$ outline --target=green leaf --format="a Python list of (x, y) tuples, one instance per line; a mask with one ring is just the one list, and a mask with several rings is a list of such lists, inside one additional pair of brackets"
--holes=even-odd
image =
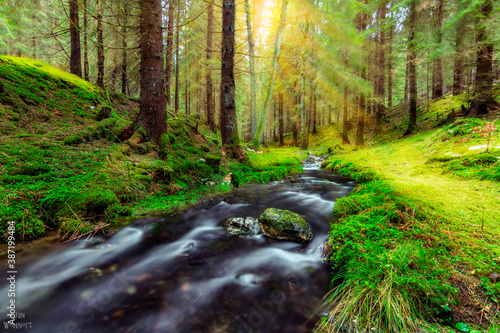
[(471, 331), (470, 327), (466, 324), (461, 322), (458, 322), (455, 326), (456, 328), (462, 332), (468, 333), (472, 332)]

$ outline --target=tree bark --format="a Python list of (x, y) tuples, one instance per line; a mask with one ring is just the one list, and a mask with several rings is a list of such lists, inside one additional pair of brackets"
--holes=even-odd
[(387, 90), (388, 94), (387, 99), (388, 97), (388, 108), (391, 109), (393, 105), (393, 77), (392, 68), (393, 58), (392, 51), (393, 53), (394, 32), (395, 22), (394, 24), (393, 18), (394, 14), (391, 14), (391, 19), (389, 31), (389, 41), (388, 45), (387, 74), (388, 81), (387, 85), (388, 89)]
[(409, 111), (409, 124), (404, 136), (409, 135), (415, 130), (417, 125), (416, 122), (417, 114), (416, 116), (417, 102), (417, 84), (416, 61), (416, 44), (415, 35), (416, 13), (416, 4), (417, 0), (411, 0), (410, 5), (410, 19), (409, 23), (410, 27), (410, 34), (408, 40), (409, 67), (409, 95), (410, 100)]
[(147, 133), (147, 140), (152, 140), (159, 143), (161, 135), (166, 132), (166, 122), (167, 118), (166, 107), (166, 100), (164, 89), (163, 52), (162, 23), (162, 11), (161, 0), (141, 0), (140, 4), (141, 12), (140, 25), (141, 41), (140, 45), (141, 51), (140, 71), (141, 77), (139, 124)]
[(478, 31), (477, 40), (478, 44), (475, 86), (475, 95), (472, 104), (470, 115), (472, 117), (488, 113), (490, 104), (497, 104), (492, 95), (492, 85), (493, 53), (494, 47), (493, 43), (489, 38), (486, 24), (493, 10), (493, 4), (492, 0), (486, 0), (483, 4), (481, 10), (481, 18), (478, 19)]
[(229, 156), (240, 159), (245, 157), (239, 143), (236, 112), (235, 97), (234, 62), (235, 30), (235, 0), (223, 0), (222, 17), (222, 24), (223, 30), (222, 34), (221, 55), (221, 78), (220, 101), (221, 108), (220, 117), (220, 124), (222, 143)]
[(206, 62), (207, 69), (206, 86), (206, 109), (207, 123), (209, 128), (213, 131), (215, 130), (215, 126), (213, 110), (213, 100), (212, 102), (213, 92), (212, 72), (211, 63), (212, 42), (213, 20), (213, 1), (208, 7), (207, 30), (207, 39)]
[(178, 114), (179, 110), (179, 70), (180, 66), (179, 51), (179, 42), (181, 25), (180, 24), (180, 6), (178, 6), (177, 11), (177, 21), (176, 19), (177, 24), (176, 31), (176, 47), (175, 68), (175, 82), (174, 103), (174, 110), (175, 114)]
[(379, 72), (377, 83), (377, 108), (375, 118), (375, 133), (379, 132), (381, 128), (381, 122), (385, 112), (385, 34), (385, 30), (386, 5), (385, 3), (382, 3), (379, 9), (379, 44), (380, 44), (378, 56), (378, 67), (379, 65), (378, 74)]
[(317, 134), (318, 115), (317, 114), (317, 96), (315, 92), (312, 93), (313, 104), (312, 113), (313, 113), (312, 118), (312, 122), (313, 122), (312, 126), (313, 126), (312, 132), (313, 134)]
[[(356, 148), (364, 145), (364, 122), (366, 105), (365, 100), (365, 96), (362, 92), (359, 96), (359, 101), (357, 113), (356, 132), (356, 137), (355, 144)], [(360, 20), (359, 29), (362, 34), (365, 31), (367, 26), (367, 17), (365, 13), (360, 14)], [(366, 67), (362, 65), (361, 72), (361, 77), (362, 81), (366, 81)], [(365, 0), (365, 4), (367, 4), (367, 0)]]
[[(433, 60), (433, 68), (432, 91), (432, 99), (442, 98), (443, 94), (443, 63), (442, 59), (439, 54), (438, 57)], [(442, 43), (443, 33), (442, 28), (444, 12), (444, 0), (437, 0), (435, 12), (436, 19), (435, 23), (435, 27), (437, 36), (437, 47), (440, 48)]]
[(121, 86), (121, 90), (122, 94), (130, 94), (127, 90), (128, 84), (127, 61), (127, 27), (128, 9), (128, 5), (125, 1), (123, 5), (124, 6), (123, 13), (124, 18), (122, 29), (122, 53)]
[[(350, 141), (348, 137), (348, 96), (349, 92), (348, 87), (346, 84), (344, 88), (343, 105), (343, 116), (342, 137), (342, 141), (344, 145), (349, 144), (350, 144)], [(348, 64), (348, 56), (349, 55), (345, 54), (345, 65), (347, 68)]]
[(104, 49), (103, 30), (102, 21), (102, 0), (98, 0), (97, 15), (97, 54), (98, 52), (97, 61), (97, 66), (98, 70), (97, 79), (97, 86), (104, 88), (104, 64), (105, 60)]
[(282, 146), (284, 145), (284, 122), (283, 118), (284, 110), (284, 94), (281, 92), (279, 96), (279, 145)]
[(280, 23), (277, 34), (275, 44), (273, 60), (272, 65), (272, 70), (267, 93), (266, 96), (264, 108), (253, 140), (253, 145), (257, 148), (262, 137), (263, 129), (268, 116), (270, 105), (272, 99), (276, 70), (280, 53), (282, 36), (285, 25), (287, 4), (288, 4), (288, 0), (283, 0), (280, 16)]
[(251, 18), (250, 5), (249, 0), (245, 0), (246, 23), (247, 27), (247, 36), (249, 55), (250, 78), (251, 82), (251, 116), (252, 120), (251, 125), (251, 134), (253, 138), (257, 129), (257, 117), (256, 94), (256, 85), (254, 63), (254, 47), (252, 26), (251, 22)]
[(169, 4), (168, 21), (167, 30), (166, 53), (165, 76), (165, 83), (167, 106), (170, 107), (171, 105), (171, 78), (172, 64), (173, 42), (173, 28), (175, 8), (174, 0), (169, 0)]
[(308, 149), (307, 138), (308, 133), (309, 129), (307, 127), (307, 119), (305, 105), (305, 76), (306, 54), (306, 46), (309, 24), (307, 21), (305, 31), (303, 31), (303, 41), (302, 45), (303, 47), (301, 57), (301, 76), (300, 99), (300, 105), (301, 127), (301, 150), (305, 150)]
[(84, 0), (83, 6), (84, 10), (84, 26), (83, 30), (84, 36), (84, 56), (83, 63), (84, 61), (83, 71), (84, 79), (90, 83), (89, 70), (88, 47), (88, 15), (87, 11), (88, 9), (87, 4), (87, 0)]
[(453, 95), (455, 96), (463, 93), (463, 84), (464, 80), (463, 76), (464, 58), (464, 46), (463, 39), (465, 32), (466, 24), (465, 26), (464, 17), (462, 17), (460, 21), (457, 23), (457, 27), (455, 41), (455, 51), (456, 53), (454, 58), (453, 85)]
[(80, 33), (79, 21), (78, 0), (69, 0), (70, 32), (71, 45), (70, 62), (70, 72), (82, 78), (81, 58), (81, 54)]

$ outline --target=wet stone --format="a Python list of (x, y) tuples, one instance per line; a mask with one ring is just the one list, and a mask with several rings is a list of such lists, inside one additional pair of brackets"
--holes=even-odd
[(256, 235), (260, 233), (261, 231), (259, 227), (259, 223), (257, 218), (251, 217), (231, 217), (224, 222), (224, 225), (230, 236), (247, 236)]
[(273, 208), (267, 208), (259, 218), (259, 224), (262, 231), (266, 236), (281, 240), (287, 240), (302, 243), (312, 240), (313, 234), (310, 227), (302, 217), (295, 213), (290, 211)]

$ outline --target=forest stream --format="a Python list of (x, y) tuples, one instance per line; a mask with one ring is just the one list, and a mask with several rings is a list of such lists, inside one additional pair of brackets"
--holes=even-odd
[[(16, 322), (32, 322), (30, 332), (58, 333), (69, 332), (148, 332), (310, 332), (321, 316), (320, 304), (330, 288), (331, 268), (322, 258), (323, 246), (328, 237), (333, 204), (337, 199), (350, 193), (355, 185), (353, 181), (320, 169), (318, 160), (308, 160), (304, 165), (304, 173), (292, 178), (261, 185), (246, 186), (201, 203), (177, 215), (138, 220), (110, 237), (57, 246), (49, 253), (19, 266), (16, 284), (16, 311), (24, 317)], [(305, 244), (273, 240), (262, 235), (239, 237), (229, 237), (222, 223), (229, 217), (244, 216), (258, 217), (268, 207), (291, 210), (301, 215), (309, 223), (314, 234), (313, 240)], [(8, 287), (4, 280), (0, 286), (0, 295), (7, 295)], [(7, 297), (0, 297), (0, 305), (4, 309), (8, 306)]]

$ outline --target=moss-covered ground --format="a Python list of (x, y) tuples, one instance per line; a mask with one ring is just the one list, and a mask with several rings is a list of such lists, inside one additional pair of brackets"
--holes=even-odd
[[(407, 124), (401, 111), (389, 112), (382, 133), (374, 137), (369, 125), (365, 146), (357, 148), (352, 145), (342, 145), (339, 124), (322, 127), (317, 135), (311, 137), (311, 150), (324, 155), (330, 147), (334, 151), (322, 166), (353, 178), (360, 183), (350, 196), (339, 200), (334, 209), (337, 222), (333, 223), (328, 248), (329, 258), (339, 272), (333, 280), (335, 287), (331, 293), (332, 310), (322, 326), (324, 330), (336, 331), (339, 327), (390, 332), (444, 331), (449, 332), (499, 332), (499, 286), (490, 280), (489, 275), (500, 270), (500, 134), (497, 130), (491, 135), (489, 152), (483, 147), (487, 142), (473, 129), (491, 122), (500, 128), (498, 114), (492, 113), (486, 119), (462, 118), (443, 123), (448, 113), (459, 108), (467, 96), (447, 97), (419, 109), (419, 131), (409, 137), (401, 138)], [(350, 134), (353, 141), (354, 130)]]
[[(276, 150), (257, 153), (248, 152), (248, 161), (243, 163), (223, 157), (219, 136), (211, 132), (194, 117), (181, 116), (168, 119), (168, 133), (163, 136), (159, 145), (142, 141), (140, 130), (128, 140), (121, 140), (120, 133), (138, 114), (138, 102), (123, 95), (98, 89), (84, 80), (36, 60), (14, 57), (0, 56), (0, 209), (0, 234), (5, 235), (8, 221), (15, 221), (18, 239), (27, 240), (42, 236), (48, 230), (58, 230), (63, 238), (72, 238), (106, 232), (112, 227), (127, 222), (121, 217), (172, 212), (205, 196), (248, 183), (266, 182), (279, 179), (288, 173), (301, 171), (299, 150)], [(111, 117), (102, 120), (105, 108), (111, 109)]]

